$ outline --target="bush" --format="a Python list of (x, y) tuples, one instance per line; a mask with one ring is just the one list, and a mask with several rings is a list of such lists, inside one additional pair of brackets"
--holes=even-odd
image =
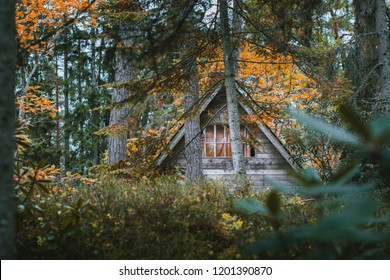
[(134, 185), (125, 180), (112, 179), (105, 179), (92, 193), (91, 200), (95, 201), (99, 218), (99, 226), (102, 230), (101, 235), (104, 239), (106, 258), (125, 259), (201, 259), (234, 258), (240, 257), (235, 237), (233, 233), (241, 229), (231, 225), (235, 222), (225, 218), (234, 217), (233, 210), (233, 195), (224, 187), (213, 182), (201, 181), (196, 184), (179, 184), (176, 177), (162, 177), (162, 178)]
[[(213, 181), (200, 181), (196, 183), (179, 183), (176, 177), (168, 176), (137, 183), (124, 179), (106, 177), (92, 184), (84, 184), (90, 180), (68, 176), (44, 192), (37, 189), (24, 204), (23, 211), (19, 211), (17, 218), (18, 258), (37, 259), (243, 259), (256, 258), (260, 256), (246, 252), (245, 246), (271, 234), (273, 229), (268, 220), (258, 216), (242, 215), (236, 211), (234, 200), (243, 196), (243, 192), (233, 193), (228, 191), (226, 187)], [(289, 225), (305, 223), (314, 219), (310, 202), (301, 201), (298, 197), (283, 197), (283, 206), (290, 214)], [(258, 200), (267, 199), (267, 193), (247, 190), (244, 196)]]
[[(185, 183), (173, 176), (134, 179), (110, 175), (94, 180), (70, 173), (61, 178), (57, 169), (52, 166), (23, 162), (15, 167), (17, 252), (19, 258), (30, 259), (315, 259), (363, 259), (390, 258), (389, 161), (390, 121), (376, 120), (366, 124), (348, 110), (342, 114), (350, 124), (352, 133), (304, 115), (298, 116), (301, 120), (326, 133), (334, 140), (347, 143), (357, 151), (348, 164), (331, 176), (327, 182), (322, 181), (318, 172), (313, 167), (293, 176), (297, 188), (293, 190), (273, 182), (273, 190), (255, 191), (246, 186), (233, 192), (221, 184), (206, 180), (193, 183)], [(362, 178), (368, 161), (378, 172), (368, 173)]]
[[(390, 206), (389, 202), (390, 184), (390, 155), (389, 151), (390, 139), (390, 120), (378, 119), (366, 123), (354, 112), (345, 106), (341, 106), (340, 112), (343, 120), (348, 124), (350, 130), (332, 125), (304, 114), (294, 114), (300, 121), (325, 134), (333, 141), (345, 144), (356, 151), (350, 158), (350, 162), (333, 175), (324, 183), (320, 178), (320, 174), (313, 168), (309, 167), (301, 173), (294, 174), (294, 181), (298, 187), (295, 192), (299, 199), (312, 199), (317, 210), (311, 213), (316, 213), (314, 223), (304, 223), (291, 226), (289, 220), (291, 209), (284, 209), (280, 197), (291, 190), (283, 186), (273, 183), (274, 187), (263, 203), (250, 200), (237, 200), (237, 207), (244, 213), (253, 213), (267, 220), (272, 227), (274, 233), (266, 238), (258, 238), (254, 244), (248, 246), (249, 250), (261, 257), (283, 258), (354, 259), (390, 259)], [(367, 172), (367, 162), (375, 168), (375, 172)], [(305, 250), (299, 250), (303, 246)]]

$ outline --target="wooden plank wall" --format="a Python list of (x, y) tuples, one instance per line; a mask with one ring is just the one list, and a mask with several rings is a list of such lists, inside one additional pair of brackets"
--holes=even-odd
[[(246, 126), (261, 145), (256, 149), (256, 157), (246, 158), (246, 169), (248, 177), (252, 182), (254, 187), (258, 188), (269, 187), (269, 184), (265, 178), (290, 186), (289, 174), (293, 170), (287, 161), (258, 127), (254, 125)], [(230, 182), (234, 175), (232, 163), (232, 158), (204, 158), (202, 163), (204, 175), (210, 178), (219, 179), (223, 179)], [(226, 104), (226, 95), (220, 94), (211, 102), (207, 108), (201, 115), (201, 126), (216, 124), (228, 124), (226, 107), (223, 106)], [(186, 163), (183, 152), (171, 163), (184, 167), (184, 171)], [(181, 150), (184, 146), (184, 139), (181, 139), (176, 147), (173, 152)], [(245, 114), (244, 108), (240, 108), (241, 114)], [(214, 115), (218, 112), (217, 116)]]
[[(262, 188), (270, 186), (266, 179), (281, 183), (287, 186), (291, 186), (291, 183), (289, 179), (289, 175), (292, 169), (286, 160), (265, 136), (257, 129), (256, 138), (262, 145), (256, 152), (256, 157), (245, 158), (247, 175), (255, 188)], [(231, 158), (204, 158), (202, 161), (203, 172), (207, 177), (215, 179), (223, 179), (230, 182), (234, 176), (232, 160)], [(185, 167), (186, 160), (185, 162), (184, 154), (180, 154), (173, 163)], [(179, 151), (184, 145), (184, 139), (176, 147)]]

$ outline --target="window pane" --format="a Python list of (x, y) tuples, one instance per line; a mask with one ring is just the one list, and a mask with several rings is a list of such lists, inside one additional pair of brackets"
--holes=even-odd
[(250, 150), (251, 155), (250, 153), (251, 158), (252, 157), (255, 157), (256, 156), (255, 149), (251, 147)]
[(206, 157), (214, 157), (214, 144), (206, 144)]
[(226, 148), (226, 144), (217, 144), (216, 147), (216, 157), (225, 157), (226, 155), (226, 151), (225, 153)]
[(227, 157), (231, 157), (232, 156), (231, 145), (232, 144), (228, 143), (226, 145), (226, 155)]
[(224, 131), (224, 127), (220, 125), (217, 125), (216, 128), (216, 142), (218, 143), (222, 143), (226, 142)]
[(251, 149), (249, 145), (245, 143), (243, 143), (243, 155), (246, 157), (250, 157), (251, 155)]
[(206, 129), (206, 142), (214, 142), (214, 126), (208, 126)]

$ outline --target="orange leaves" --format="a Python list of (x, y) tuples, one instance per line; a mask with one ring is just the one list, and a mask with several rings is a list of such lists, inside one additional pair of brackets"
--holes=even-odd
[(179, 97), (181, 98), (176, 98), (173, 102), (172, 104), (176, 106), (178, 106), (182, 104), (183, 102), (183, 97)]
[(318, 94), (314, 81), (309, 78), (302, 73), (299, 68), (295, 65), (293, 57), (276, 53), (272, 53), (269, 49), (259, 52), (248, 44), (242, 46), (240, 69), (239, 69), (237, 78), (250, 90), (253, 99), (264, 108), (271, 108), (266, 113), (271, 113), (271, 117), (264, 117), (263, 121), (267, 124), (272, 127), (273, 123), (272, 121), (283, 108), (293, 103), (299, 108), (301, 108), (315, 104)]
[[(307, 106), (314, 106), (319, 94), (315, 82), (300, 71), (292, 56), (275, 53), (270, 49), (262, 49), (260, 52), (258, 48), (248, 44), (243, 44), (241, 47), (239, 69), (237, 69), (237, 78), (246, 88), (250, 92), (253, 99), (264, 108), (273, 108), (266, 111), (274, 115), (270, 117), (264, 117), (264, 121), (271, 126), (271, 121), (281, 109), (291, 104), (292, 102), (300, 108)], [(208, 58), (200, 58), (198, 62), (199, 66), (198, 69), (200, 80), (200, 92), (202, 92), (215, 82), (223, 79), (223, 56), (221, 50), (218, 49), (208, 50)]]
[[(67, 171), (64, 178), (63, 176), (61, 179), (61, 180), (64, 186), (65, 186), (65, 190), (72, 192), (76, 192), (77, 190), (73, 188), (69, 188), (70, 186), (74, 184), (77, 185), (79, 181), (85, 185), (92, 185), (97, 182), (97, 181), (98, 180), (87, 177), (85, 177), (78, 173), (72, 173), (69, 171)], [(57, 191), (60, 191), (60, 188), (56, 188)]]
[(16, 6), (16, 22), (17, 38), (20, 46), (29, 52), (34, 51), (40, 51), (44, 49), (49, 42), (51, 38), (43, 39), (47, 34), (53, 33), (52, 35), (57, 34), (66, 24), (73, 23), (68, 21), (80, 19), (85, 26), (96, 26), (96, 20), (91, 17), (86, 17), (87, 10), (92, 10), (96, 9), (96, 3), (104, 1), (102, 0), (96, 1), (91, 5), (89, 0), (19, 0)]
[(25, 113), (29, 113), (34, 114), (46, 112), (50, 115), (50, 117), (54, 118), (56, 117), (55, 113), (58, 111), (54, 108), (54, 102), (48, 99), (43, 96), (39, 96), (34, 93), (39, 91), (39, 87), (37, 86), (30, 86), (28, 92), (23, 96), (17, 98), (16, 104), (20, 107), (22, 112)]
[(148, 130), (150, 134), (158, 136), (159, 134), (160, 133), (156, 130), (150, 129)]
[(60, 174), (60, 170), (54, 165), (48, 166), (50, 167), (43, 166), (39, 164), (35, 165), (31, 163), (30, 166), (24, 166), (19, 170), (14, 172), (14, 181), (16, 185), (30, 184), (32, 182), (39, 184), (41, 183), (44, 184), (48, 183), (54, 180), (55, 177)]
[(213, 84), (223, 78), (223, 71), (224, 67), (223, 58), (223, 54), (221, 49), (214, 49), (210, 50), (206, 50), (206, 52), (211, 52), (206, 54), (211, 57), (200, 59), (198, 59), (198, 66), (199, 64), (198, 70), (200, 79), (199, 82), (200, 92), (203, 92), (209, 88)]

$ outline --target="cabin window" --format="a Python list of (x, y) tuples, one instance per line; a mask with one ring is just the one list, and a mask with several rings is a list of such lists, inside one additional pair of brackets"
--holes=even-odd
[[(231, 157), (232, 155), (230, 136), (229, 130), (228, 126), (222, 125), (211, 125), (206, 127), (203, 131), (202, 136), (202, 157)], [(255, 152), (254, 148), (247, 143), (243, 141), (242, 146), (244, 157), (255, 157)], [(253, 138), (247, 128), (241, 126), (241, 138)]]

